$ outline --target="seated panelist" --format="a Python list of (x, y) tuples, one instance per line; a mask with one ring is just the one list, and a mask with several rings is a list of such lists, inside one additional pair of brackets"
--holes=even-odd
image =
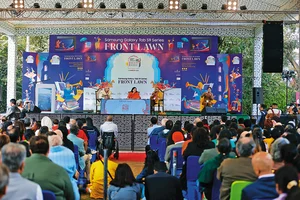
[(127, 98), (130, 99), (141, 99), (140, 94), (137, 90), (136, 86), (135, 88), (134, 86), (129, 93), (128, 91), (128, 95)]
[(111, 96), (112, 92), (111, 92), (109, 87), (105, 87), (104, 89), (100, 91), (99, 96), (100, 99), (111, 99)]
[(152, 105), (158, 104), (160, 100), (163, 100), (163, 92), (157, 87), (156, 87), (150, 98), (151, 102), (151, 106)]

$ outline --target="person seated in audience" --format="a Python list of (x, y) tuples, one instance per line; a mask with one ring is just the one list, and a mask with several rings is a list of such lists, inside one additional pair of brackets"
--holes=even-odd
[[(164, 157), (165, 161), (165, 162), (169, 163), (172, 155), (171, 154), (171, 149), (174, 148), (178, 147), (182, 147), (184, 141), (184, 137), (181, 132), (174, 132), (172, 135), (172, 139), (174, 142), (174, 144), (167, 146), (166, 152)], [(169, 164), (167, 164), (168, 169), (169, 168)]]
[(78, 173), (76, 167), (75, 157), (73, 152), (69, 149), (61, 145), (63, 144), (62, 139), (60, 136), (56, 135), (51, 135), (53, 136), (48, 136), (48, 139), (50, 147), (50, 151), (48, 155), (48, 158), (53, 162), (64, 168), (68, 174), (73, 187), (75, 198), (74, 200), (79, 200), (80, 198), (77, 182), (73, 177), (78, 177)]
[(267, 199), (273, 199), (277, 197), (278, 197), (275, 184), (275, 177), (273, 173), (272, 172), (272, 168), (274, 163), (272, 159), (271, 155), (265, 152), (257, 152), (252, 158), (252, 165), (255, 173), (258, 177), (258, 179), (253, 183), (249, 185), (242, 190), (242, 200), (246, 200)]
[(259, 128), (254, 128), (252, 132), (253, 140), (255, 141), (256, 145), (256, 152), (262, 151), (266, 152), (267, 148), (266, 149), (266, 145), (263, 140), (263, 135), (262, 130), (259, 126)]
[(238, 128), (245, 128), (244, 122), (244, 118), (239, 118), (238, 121)]
[(9, 171), (9, 183), (7, 188), (6, 193), (2, 199), (4, 200), (21, 199), (42, 200), (43, 198), (41, 187), (37, 184), (24, 178), (20, 175), (24, 169), (24, 161), (26, 157), (26, 151), (24, 146), (20, 144), (10, 143), (4, 146), (1, 151), (2, 163), (8, 167)]
[(52, 162), (47, 156), (49, 152), (49, 144), (48, 139), (44, 136), (34, 136), (30, 141), (30, 148), (32, 152), (31, 157), (25, 159), (25, 166), (21, 176), (32, 181), (40, 185), (42, 190), (47, 190), (52, 191), (55, 195), (57, 200), (62, 200), (75, 199), (73, 188), (69, 177), (66, 171), (60, 166)]
[(199, 121), (200, 123), (201, 121), (202, 120), (198, 117), (194, 119), (193, 124), (195, 127)]
[(59, 120), (57, 119), (53, 119), (53, 123), (52, 130), (54, 131), (58, 129), (59, 125)]
[(167, 146), (171, 145), (175, 143), (175, 141), (173, 141), (172, 136), (175, 133), (180, 133), (182, 136), (184, 140), (184, 132), (183, 132), (181, 127), (181, 123), (180, 121), (176, 121), (174, 125), (170, 131), (167, 136)]
[(0, 165), (0, 199), (2, 199), (2, 198), (6, 193), (7, 187), (9, 183), (9, 171), (7, 167), (5, 165), (1, 164)]
[(215, 148), (215, 144), (212, 142), (210, 140), (208, 132), (205, 128), (195, 128), (193, 131), (193, 138), (192, 142), (189, 143), (186, 149), (183, 154), (183, 156), (185, 163), (183, 166), (182, 172), (180, 176), (181, 185), (183, 190), (185, 190), (187, 189), (186, 170), (187, 160), (188, 156), (201, 156), (204, 150), (207, 149)]
[[(212, 158), (216, 157), (219, 153), (217, 148), (212, 148), (210, 149), (205, 149), (201, 155), (199, 159), (199, 164), (203, 164), (204, 163)], [(218, 138), (218, 142), (215, 142), (218, 144), (221, 139), (226, 138), (230, 141), (230, 142), (231, 146), (232, 144), (232, 141), (230, 139), (230, 132), (227, 130), (222, 130), (219, 135)], [(233, 158), (237, 156), (236, 155), (235, 153), (231, 151), (230, 154), (230, 158), (231, 157)], [(231, 149), (232, 151), (232, 146)]]
[(86, 122), (83, 127), (84, 130), (89, 131), (95, 131), (97, 135), (98, 138), (100, 136), (100, 132), (96, 126), (94, 126), (92, 118), (88, 117), (84, 120), (86, 120)]
[(289, 141), (286, 139), (281, 137), (277, 139), (273, 142), (273, 143), (271, 147), (271, 152), (270, 152), (274, 162), (273, 170), (275, 171), (284, 165), (281, 155), (281, 149), (285, 144), (289, 144)]
[(146, 177), (153, 174), (154, 172), (154, 164), (159, 161), (159, 157), (158, 156), (157, 151), (156, 151), (149, 149), (149, 147), (147, 144), (146, 149), (146, 156), (143, 169), (140, 173), (136, 178), (137, 182), (143, 182)]
[(43, 136), (47, 135), (45, 134), (50, 131), (48, 127), (46, 126), (41, 126), (38, 132), (38, 135), (35, 136), (38, 136), (43, 135)]
[(70, 128), (70, 134), (66, 137), (71, 141), (72, 141), (74, 145), (75, 145), (78, 147), (79, 155), (79, 166), (81, 170), (85, 170), (87, 174), (87, 180), (89, 180), (90, 168), (90, 157), (86, 152), (87, 149), (85, 148), (83, 139), (82, 139), (78, 137), (77, 136), (79, 130), (77, 125), (71, 125)]
[(130, 92), (128, 92), (127, 100), (128, 99), (141, 99), (140, 94), (140, 92), (138, 92), (136, 87), (133, 87)]
[(67, 147), (69, 149), (73, 152), (74, 152), (74, 145), (72, 141), (71, 141), (67, 138), (68, 134), (68, 128), (67, 130), (66, 126), (59, 126), (58, 130), (60, 130), (62, 132), (63, 136), (63, 146)]
[(110, 182), (110, 186), (108, 189), (108, 199), (111, 200), (137, 200), (141, 199), (141, 189), (140, 184), (137, 183), (134, 176), (132, 171), (129, 165), (125, 163), (120, 163), (122, 164), (119, 164), (115, 172), (115, 178)]
[(77, 119), (76, 122), (77, 125), (79, 129), (78, 132), (77, 137), (83, 139), (84, 141), (84, 145), (86, 150), (88, 147), (88, 139), (87, 135), (83, 129), (82, 130), (83, 124), (83, 123), (81, 119)]
[(205, 191), (205, 196), (207, 200), (211, 200), (212, 191), (214, 176), (215, 172), (220, 165), (223, 161), (224, 159), (229, 158), (233, 158), (236, 156), (230, 156), (230, 153), (232, 150), (230, 142), (227, 138), (221, 138), (217, 146), (218, 152), (217, 156), (212, 156), (211, 159), (206, 162), (204, 166), (201, 170), (198, 176), (198, 180), (201, 185), (201, 186), (205, 188), (204, 193)]
[(286, 165), (278, 169), (275, 174), (275, 180), (277, 193), (279, 194), (278, 198), (274, 199), (275, 200), (296, 200), (300, 199), (299, 182), (297, 170), (292, 166), (290, 166)]
[(233, 159), (229, 158), (224, 160), (218, 169), (217, 174), (217, 178), (222, 181), (222, 184), (220, 190), (220, 199), (223, 200), (229, 200), (230, 198), (230, 192), (232, 183), (237, 180), (252, 181), (256, 181), (257, 177), (252, 167), (251, 158), (255, 148), (255, 143), (252, 138), (248, 137), (244, 137), (239, 139), (236, 145), (236, 150), (239, 157), (235, 159)]
[(69, 131), (70, 127), (70, 117), (69, 116), (65, 116), (62, 120), (63, 121), (66, 123), (66, 127)]
[[(90, 184), (88, 185), (88, 189), (90, 192), (90, 197), (94, 199), (103, 199), (104, 195), (103, 190), (104, 192), (104, 160), (103, 162), (102, 157), (100, 154), (100, 159), (92, 164), (91, 167), (90, 180)], [(107, 179), (107, 183), (109, 183), (115, 178), (115, 174), (118, 164), (108, 159), (107, 168), (107, 172), (108, 174)]]
[(110, 115), (106, 117), (106, 121), (100, 126), (100, 134), (103, 134), (105, 132), (114, 132), (114, 136), (116, 140), (118, 136), (118, 127), (113, 121), (113, 117)]
[(145, 185), (145, 196), (147, 200), (183, 200), (181, 187), (180, 185), (180, 181), (175, 177), (171, 175), (166, 173), (167, 169), (166, 164), (163, 162), (156, 162), (154, 165), (154, 174), (147, 177), (146, 176)]
[(152, 131), (156, 128), (160, 127), (157, 123), (158, 121), (156, 117), (152, 117), (150, 120), (151, 122), (150, 126), (147, 130), (148, 142), (149, 145), (150, 143), (150, 138)]
[(0, 150), (1, 150), (3, 146), (9, 143), (10, 143), (10, 139), (8, 135), (0, 135)]
[[(182, 146), (182, 156), (183, 154), (183, 153), (187, 147), (188, 145), (192, 140), (193, 135), (192, 134), (192, 130), (194, 129), (194, 125), (190, 123), (186, 125), (185, 130), (187, 132), (188, 136), (185, 138), (187, 138), (186, 142), (185, 140)], [(189, 138), (191, 139), (188, 139)]]
[(41, 122), (39, 121), (33, 121), (32, 124), (31, 128), (34, 132), (36, 137), (37, 136), (38, 136), (40, 128), (41, 128)]
[(44, 116), (41, 121), (41, 126), (45, 126), (48, 127), (48, 131), (52, 131), (53, 122), (52, 121), (48, 116)]

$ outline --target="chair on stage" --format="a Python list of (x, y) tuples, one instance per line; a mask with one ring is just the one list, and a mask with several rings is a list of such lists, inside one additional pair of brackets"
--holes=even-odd
[[(177, 176), (175, 177), (179, 178), (182, 171), (183, 166), (184, 162), (184, 159), (182, 155), (182, 147), (175, 147), (171, 149), (170, 152), (171, 157), (170, 162), (170, 170), (171, 174)], [(176, 169), (172, 169), (174, 168), (173, 164), (176, 163), (175, 168)], [(176, 159), (174, 162), (173, 158), (175, 154), (175, 159)], [(174, 171), (175, 170), (177, 171)]]
[(52, 191), (46, 190), (42, 190), (43, 198), (45, 200), (56, 200), (56, 196), (55, 195)]
[(187, 180), (187, 197), (185, 197), (189, 200), (200, 199), (202, 199), (202, 197), (196, 182), (200, 171), (203, 167), (205, 165), (200, 165), (198, 162), (198, 161), (200, 157), (198, 156), (189, 156), (187, 159), (187, 172), (186, 176)]
[(118, 142), (115, 138), (114, 136), (114, 132), (103, 132), (101, 138), (100, 146), (99, 150), (102, 151), (105, 149), (107, 149), (107, 155), (109, 156), (111, 155), (114, 150), (115, 152), (114, 156), (117, 160), (119, 157), (119, 149)]
[(97, 132), (94, 130), (87, 130), (87, 131), (89, 138), (88, 143), (88, 147), (91, 149), (92, 157), (91, 161), (92, 163), (96, 161), (96, 157), (97, 143)]

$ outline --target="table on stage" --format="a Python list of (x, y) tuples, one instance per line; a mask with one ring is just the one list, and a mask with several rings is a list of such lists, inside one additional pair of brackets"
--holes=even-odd
[(101, 102), (101, 114), (150, 114), (150, 99), (140, 99), (136, 100), (132, 99), (102, 99)]

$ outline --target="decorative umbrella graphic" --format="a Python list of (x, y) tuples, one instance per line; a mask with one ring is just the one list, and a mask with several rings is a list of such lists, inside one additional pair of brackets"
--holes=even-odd
[(184, 43), (188, 43), (189, 41), (186, 37), (182, 37), (184, 38), (181, 38), (181, 42), (178, 42), (177, 45), (178, 48), (183, 48), (184, 47)]

